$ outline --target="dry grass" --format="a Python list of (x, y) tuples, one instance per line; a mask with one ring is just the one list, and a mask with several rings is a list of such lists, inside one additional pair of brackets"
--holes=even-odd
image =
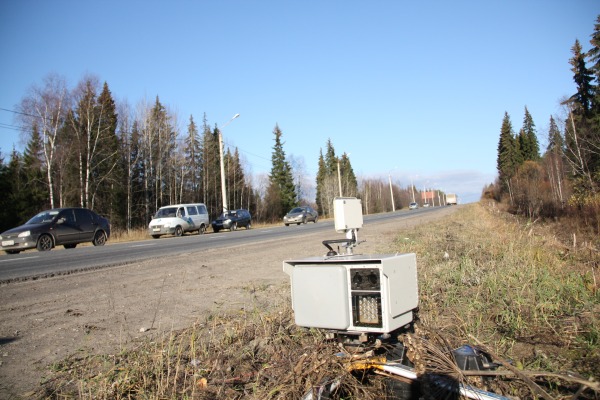
[[(261, 304), (256, 303), (255, 308), (228, 315), (211, 315), (185, 330), (166, 332), (136, 348), (113, 355), (76, 355), (53, 366), (56, 377), (48, 381), (39, 397), (59, 399), (70, 398), (105, 399), (145, 398), (156, 399), (178, 399), (182, 398), (205, 399), (296, 399), (312, 388), (322, 384), (332, 377), (343, 377), (337, 392), (353, 398), (376, 399), (376, 389), (360, 386), (333, 354), (339, 350), (333, 343), (326, 341), (320, 331), (300, 328), (294, 324), (288, 299), (288, 287), (268, 288)], [(271, 310), (265, 312), (266, 302), (270, 302)]]
[[(583, 379), (600, 378), (600, 256), (589, 247), (581, 248), (560, 241), (549, 226), (524, 223), (495, 209), (475, 204), (464, 207), (443, 221), (400, 233), (388, 246), (389, 252), (416, 252), (418, 261), (421, 302), (416, 332), (411, 335), (413, 354), (431, 354), (415, 364), (423, 374), (447, 368), (447, 373), (457, 375), (456, 369), (444, 363), (450, 349), (479, 340), (519, 370), (565, 373), (568, 369)], [(53, 377), (45, 383), (39, 397), (62, 399), (66, 398), (231, 399), (298, 399), (311, 388), (332, 377), (341, 377), (341, 387), (334, 398), (355, 399), (385, 399), (382, 377), (351, 375), (335, 355), (339, 348), (325, 340), (320, 331), (295, 327), (287, 285), (280, 288), (265, 288), (258, 294), (255, 308), (228, 315), (212, 315), (183, 331), (165, 333), (132, 349), (113, 355), (76, 355), (54, 366)], [(580, 386), (554, 377), (536, 377), (535, 382), (554, 398), (571, 398)], [(534, 398), (530, 385), (513, 378), (495, 379), (489, 386), (498, 392), (523, 399)], [(581, 398), (599, 399), (598, 393), (586, 389)]]
[[(420, 325), (448, 340), (449, 347), (457, 347), (470, 341), (469, 336), (478, 338), (492, 348), (495, 353), (503, 355), (521, 369), (554, 372), (574, 371), (585, 377), (600, 378), (600, 275), (599, 271), (600, 255), (585, 248), (573, 248), (572, 244), (560, 242), (552, 232), (556, 226), (523, 223), (513, 216), (479, 205), (473, 205), (455, 214), (441, 224), (419, 228), (398, 239), (393, 249), (402, 252), (415, 252), (418, 257), (420, 292)], [(555, 382), (544, 382), (544, 386), (555, 386), (557, 396), (568, 389)], [(523, 389), (517, 385), (510, 394), (523, 396)]]
[(149, 234), (147, 229), (137, 228), (138, 229), (124, 230), (113, 230), (109, 239), (111, 243), (126, 242), (145, 240), (147, 240), (151, 238)]

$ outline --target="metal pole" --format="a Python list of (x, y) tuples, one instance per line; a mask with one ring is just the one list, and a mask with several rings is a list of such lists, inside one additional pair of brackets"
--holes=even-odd
[(389, 177), (389, 181), (391, 197), (393, 212), (395, 212), (395, 205), (393, 191), (391, 178), (391, 174), (389, 174), (388, 177)]
[(224, 167), (223, 146), (223, 142), (221, 130), (227, 126), (230, 122), (239, 117), (239, 114), (235, 114), (219, 131), (219, 143), (220, 163), (221, 185), (222, 193), (223, 209), (223, 213), (226, 213), (228, 211), (227, 200), (226, 189), (225, 176)]
[(339, 192), (339, 196), (342, 197), (342, 187), (341, 180), (340, 165), (340, 161), (338, 157), (337, 162), (337, 170), (338, 176)]

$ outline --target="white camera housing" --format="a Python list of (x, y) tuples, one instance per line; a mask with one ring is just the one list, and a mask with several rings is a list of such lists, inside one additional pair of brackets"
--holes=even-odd
[[(342, 197), (334, 199), (335, 228), (337, 232), (346, 232), (346, 239), (324, 241), (323, 243), (330, 251), (326, 256), (284, 261), (283, 270), (291, 277), (292, 306), (294, 310), (296, 324), (300, 326), (327, 329), (351, 333), (389, 333), (411, 323), (413, 319), (413, 312), (418, 306), (418, 288), (416, 258), (414, 253), (386, 255), (353, 255), (351, 250), (358, 244), (357, 233), (363, 224), (362, 207), (359, 199)], [(331, 243), (344, 243), (349, 253), (340, 255), (330, 247)]]
[(338, 232), (346, 232), (349, 230), (362, 228), (363, 224), (363, 219), (361, 202), (358, 198), (342, 197), (338, 197), (334, 199), (333, 205), (334, 212), (335, 230)]
[(351, 332), (389, 333), (408, 324), (413, 321), (413, 310), (418, 307), (418, 292), (416, 262), (416, 257), (414, 253), (406, 254), (370, 256), (354, 255), (338, 257), (319, 257), (285, 261), (282, 268), (291, 278), (292, 306), (294, 310), (296, 324), (300, 326), (320, 328)]

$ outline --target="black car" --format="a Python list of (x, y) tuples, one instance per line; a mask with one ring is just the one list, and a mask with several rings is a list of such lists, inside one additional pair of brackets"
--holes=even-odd
[(242, 209), (228, 211), (222, 214), (216, 219), (212, 221), (212, 227), (214, 232), (218, 232), (223, 229), (228, 229), (231, 231), (237, 230), (236, 229), (244, 226), (247, 230), (251, 228), (251, 215), (248, 210)]
[(36, 248), (40, 251), (47, 251), (58, 245), (63, 245), (66, 249), (75, 248), (79, 243), (92, 242), (94, 246), (103, 246), (110, 236), (110, 224), (107, 219), (86, 208), (57, 208), (38, 213), (23, 225), (4, 232), (0, 235), (1, 249), (10, 254), (15, 254), (27, 249)]

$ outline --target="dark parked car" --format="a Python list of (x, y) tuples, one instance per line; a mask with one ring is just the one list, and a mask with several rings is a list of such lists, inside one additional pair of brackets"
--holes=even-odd
[(295, 223), (299, 225), (302, 223), (306, 224), (307, 222), (312, 221), (316, 223), (318, 219), (318, 214), (315, 210), (308, 206), (301, 206), (293, 209), (287, 214), (284, 216), (283, 221), (286, 226)]
[(214, 232), (218, 232), (222, 229), (228, 229), (232, 231), (236, 230), (237, 228), (244, 227), (247, 229), (251, 229), (251, 215), (248, 210), (242, 209), (232, 210), (224, 213), (212, 222), (212, 227)]
[(86, 208), (57, 208), (41, 212), (22, 225), (4, 232), (0, 235), (1, 249), (10, 254), (15, 254), (27, 249), (36, 248), (40, 251), (47, 251), (58, 245), (63, 245), (66, 249), (75, 248), (78, 243), (91, 242), (96, 246), (103, 246), (110, 236), (110, 224), (107, 219)]

